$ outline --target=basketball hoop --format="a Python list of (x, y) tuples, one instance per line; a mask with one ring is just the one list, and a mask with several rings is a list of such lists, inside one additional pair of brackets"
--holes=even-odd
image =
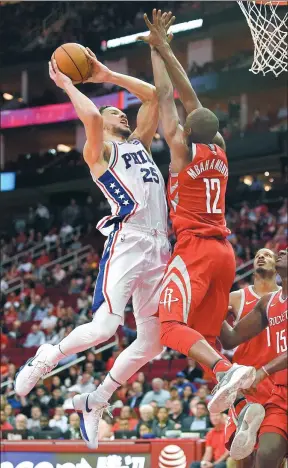
[(281, 7), (288, 4), (288, 1), (252, 0), (238, 0), (239, 5), (246, 18), (247, 23), (250, 28), (252, 37), (254, 44), (254, 60), (252, 65), (250, 71), (255, 74), (262, 72), (264, 75), (272, 71), (276, 77), (284, 71), (287, 71), (287, 30), (288, 12), (280, 13)]

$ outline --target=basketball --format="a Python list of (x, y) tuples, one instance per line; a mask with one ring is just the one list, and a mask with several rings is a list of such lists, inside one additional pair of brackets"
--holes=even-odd
[(82, 45), (75, 43), (66, 43), (57, 48), (53, 54), (52, 58), (54, 58), (60, 71), (69, 77), (75, 83), (80, 83), (88, 79), (90, 75), (90, 63), (87, 57), (86, 49)]

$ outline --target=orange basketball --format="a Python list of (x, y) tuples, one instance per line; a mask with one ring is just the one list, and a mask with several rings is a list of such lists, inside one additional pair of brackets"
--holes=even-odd
[(75, 83), (80, 83), (88, 79), (91, 73), (89, 60), (87, 57), (86, 49), (82, 45), (75, 43), (66, 43), (56, 49), (52, 56), (56, 61), (58, 67), (60, 71), (69, 77)]

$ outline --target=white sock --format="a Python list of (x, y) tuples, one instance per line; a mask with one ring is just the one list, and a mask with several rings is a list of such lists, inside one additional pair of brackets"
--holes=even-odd
[(65, 357), (67, 356), (61, 351), (60, 344), (57, 345), (54, 345), (52, 351), (51, 349), (51, 354), (49, 354), (49, 364), (50, 362), (53, 366), (54, 365), (58, 364), (59, 361)]
[(137, 325), (137, 339), (118, 356), (110, 372), (106, 377), (101, 385), (89, 396), (89, 401), (108, 401), (117, 388), (132, 377), (139, 369), (149, 361), (161, 353), (162, 349), (163, 349), (160, 343), (160, 326), (158, 318), (151, 316), (151, 320), (142, 324)]
[(99, 386), (96, 391), (92, 392), (90, 396), (89, 397), (89, 402), (93, 403), (95, 402), (104, 401), (108, 401), (111, 397), (114, 392), (122, 385), (120, 382), (116, 382), (111, 376), (109, 372), (108, 374), (104, 380)]
[(72, 354), (79, 353), (108, 340), (116, 333), (117, 329), (121, 322), (121, 316), (109, 313), (107, 304), (103, 303), (97, 311), (92, 322), (77, 327), (66, 337), (61, 341), (59, 345), (54, 346), (54, 348), (51, 352), (51, 357), (49, 354), (49, 361), (52, 364), (56, 364), (63, 358)]

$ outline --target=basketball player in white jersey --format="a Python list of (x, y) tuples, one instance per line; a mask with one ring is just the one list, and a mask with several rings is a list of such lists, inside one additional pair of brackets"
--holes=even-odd
[(111, 216), (106, 217), (98, 223), (98, 229), (108, 236), (100, 264), (93, 302), (94, 319), (91, 323), (76, 327), (58, 346), (46, 345), (40, 347), (35, 357), (28, 361), (17, 377), (15, 383), (16, 394), (27, 395), (43, 375), (51, 370), (63, 357), (80, 352), (106, 341), (115, 334), (119, 325), (124, 324), (124, 309), (131, 296), (137, 329), (137, 339), (120, 354), (108, 376), (95, 392), (74, 397), (74, 408), (80, 413), (82, 437), (90, 448), (96, 448), (98, 444), (98, 425), (104, 409), (108, 408), (108, 400), (116, 389), (125, 382), (141, 367), (161, 352), (159, 320), (156, 316), (159, 301), (161, 281), (170, 255), (170, 250), (167, 235), (167, 211), (164, 180), (150, 153), (150, 145), (158, 125), (158, 101), (155, 87), (135, 78), (112, 72), (98, 61), (93, 53), (88, 49), (93, 70), (91, 82), (109, 82), (124, 87), (139, 98), (142, 102), (137, 118), (137, 129), (132, 134), (125, 114), (119, 109), (112, 107), (98, 108), (74, 86), (69, 78), (60, 72), (55, 61), (49, 64), (50, 78), (67, 93), (80, 119), (84, 124), (87, 140), (84, 147), (84, 158), (89, 167), (93, 179), (105, 195), (111, 207)]

